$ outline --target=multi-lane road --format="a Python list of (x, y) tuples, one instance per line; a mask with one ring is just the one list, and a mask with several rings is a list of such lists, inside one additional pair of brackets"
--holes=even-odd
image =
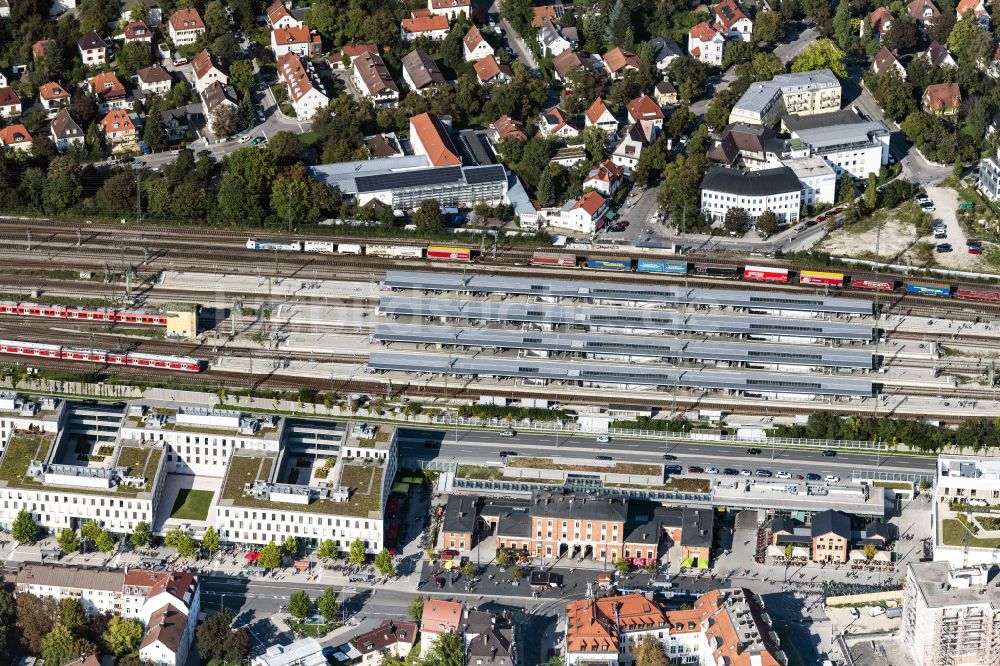
[[(700, 443), (614, 437), (606, 444), (598, 443), (594, 434), (567, 433), (557, 434), (518, 433), (514, 438), (502, 437), (496, 432), (454, 429), (445, 430), (402, 428), (399, 433), (400, 459), (434, 460), (477, 465), (500, 464), (500, 451), (514, 451), (520, 455), (561, 457), (593, 460), (596, 455), (611, 455), (616, 460), (632, 462), (664, 462), (664, 454), (675, 457), (674, 465), (750, 469), (765, 468), (773, 472), (786, 471), (796, 475), (810, 473), (848, 478), (852, 470), (859, 470), (933, 475), (935, 467), (934, 458), (895, 454), (855, 453), (840, 452), (834, 457), (823, 456), (822, 451), (782, 448), (750, 443), (737, 445), (719, 442)], [(747, 447), (759, 447), (760, 455), (747, 455)]]

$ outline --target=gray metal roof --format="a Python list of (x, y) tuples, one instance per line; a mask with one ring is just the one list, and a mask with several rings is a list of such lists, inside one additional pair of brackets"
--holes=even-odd
[(851, 123), (810, 128), (793, 131), (793, 136), (799, 138), (802, 142), (811, 146), (814, 150), (821, 151), (825, 149), (837, 149), (848, 146), (872, 143), (875, 137), (891, 134), (889, 128), (881, 121), (872, 121), (861, 123)]
[(840, 81), (829, 68), (811, 71), (779, 75), (769, 81), (752, 84), (744, 93), (734, 106), (733, 111), (746, 114), (759, 114), (763, 112), (777, 95), (784, 93), (802, 92), (808, 90), (831, 89), (835, 87), (840, 87)]
[(464, 347), (500, 348), (604, 355), (608, 354), (704, 361), (733, 361), (760, 364), (773, 364), (862, 369), (873, 369), (874, 354), (861, 349), (750, 343), (739, 341), (710, 341), (679, 339), (647, 335), (610, 335), (587, 333), (548, 332), (378, 323), (373, 336), (376, 341), (439, 344)]
[(720, 166), (715, 166), (708, 170), (701, 184), (701, 190), (748, 196), (765, 196), (800, 192), (802, 187), (795, 173), (787, 167), (781, 167), (745, 173), (737, 169)]
[(604, 385), (620, 385), (675, 387), (679, 389), (707, 389), (741, 391), (752, 393), (772, 393), (847, 396), (873, 396), (873, 385), (870, 380), (794, 373), (757, 373), (751, 372), (674, 369), (654, 366), (574, 361), (568, 362), (480, 357), (476, 358), (422, 353), (399, 353), (375, 351), (370, 356), (367, 367), (374, 370), (490, 377), (512, 377), (588, 383)]
[[(742, 308), (866, 315), (873, 314), (873, 302), (865, 299), (750, 289), (722, 289), (688, 288), (682, 285), (660, 284), (640, 284), (600, 279), (574, 280), (549, 278), (541, 276), (534, 278), (519, 278), (503, 275), (465, 275), (458, 273), (438, 273), (415, 271), (390, 270), (381, 284), (396, 291), (406, 289), (468, 293), (489, 293), (587, 299), (593, 301), (607, 301), (620, 302), (632, 301)], [(798, 187), (798, 179), (792, 174), (792, 178)]]
[(758, 316), (707, 315), (672, 312), (655, 309), (634, 309), (618, 307), (570, 306), (432, 298), (382, 297), (378, 311), (382, 315), (441, 317), (457, 319), (505, 322), (521, 322), (664, 331), (714, 333), (740, 335), (793, 337), (849, 340), (869, 342), (874, 339), (874, 329), (870, 325), (824, 321), (820, 320)]

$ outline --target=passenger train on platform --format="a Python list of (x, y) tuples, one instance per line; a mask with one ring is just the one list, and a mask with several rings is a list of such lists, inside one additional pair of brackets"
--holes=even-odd
[(107, 322), (140, 325), (167, 326), (167, 314), (150, 310), (121, 310), (82, 306), (73, 306), (42, 304), (25, 302), (0, 301), (0, 314), (84, 321)]
[(200, 372), (204, 369), (202, 361), (195, 358), (131, 352), (116, 352), (104, 350), (75, 348), (64, 346), (21, 341), (0, 340), (0, 354), (7, 354), (38, 358), (43, 358), (126, 366), (186, 372)]

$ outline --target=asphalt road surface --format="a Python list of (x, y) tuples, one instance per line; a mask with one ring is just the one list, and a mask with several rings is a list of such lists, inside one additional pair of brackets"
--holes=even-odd
[[(460, 464), (500, 465), (500, 451), (515, 451), (520, 455), (541, 455), (588, 459), (603, 453), (612, 454), (615, 459), (633, 462), (664, 462), (664, 454), (675, 456), (674, 464), (755, 469), (766, 468), (774, 472), (785, 470), (796, 475), (810, 473), (848, 477), (852, 470), (933, 474), (936, 465), (933, 458), (898, 455), (879, 455), (864, 453), (839, 453), (834, 457), (824, 457), (820, 451), (765, 447), (757, 444), (694, 443), (613, 437), (609, 444), (597, 444), (595, 435), (574, 433), (548, 434), (523, 433), (509, 439), (493, 432), (467, 431), (443, 430), (404, 428), (399, 431), (400, 458), (448, 461)], [(762, 450), (761, 455), (746, 455), (747, 446), (756, 446)], [(440, 443), (440, 448), (428, 447), (426, 442)]]

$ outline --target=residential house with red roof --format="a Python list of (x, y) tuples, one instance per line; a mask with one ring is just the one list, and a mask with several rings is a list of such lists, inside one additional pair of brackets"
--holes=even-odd
[(751, 41), (754, 23), (735, 0), (723, 0), (714, 7), (716, 19), (715, 27), (727, 38), (742, 41)]
[(957, 114), (961, 103), (961, 94), (959, 84), (955, 83), (943, 83), (928, 86), (922, 96), (922, 106), (925, 111), (939, 116), (952, 116)]
[(412, 41), (421, 36), (433, 41), (442, 40), (447, 36), (449, 29), (449, 22), (446, 16), (433, 14), (428, 10), (416, 10), (411, 13), (411, 17), (402, 19), (400, 30), (401, 39), (405, 41)]
[(384, 620), (381, 625), (363, 633), (357, 635), (348, 642), (361, 655), (360, 666), (381, 666), (385, 655), (391, 655), (400, 659), (405, 659), (416, 643), (418, 632), (417, 624), (409, 621), (391, 620)]
[(276, 0), (266, 8), (266, 13), (268, 24), (272, 29), (278, 29), (292, 27), (301, 27), (302, 23), (293, 16), (282, 0)]
[(976, 20), (981, 28), (987, 30), (989, 29), (990, 15), (983, 0), (960, 0), (956, 8), (956, 19), (960, 21), (969, 16)]
[(353, 59), (352, 80), (361, 92), (371, 99), (376, 108), (385, 108), (394, 107), (400, 99), (400, 91), (383, 59), (378, 53), (365, 52)]
[(151, 48), (153, 36), (152, 30), (143, 22), (139, 21), (128, 22), (124, 30), (124, 45), (137, 42), (144, 43)]
[(487, 56), (495, 55), (494, 49), (486, 40), (477, 26), (473, 25), (463, 38), (463, 54), (465, 62), (475, 62)]
[(432, 57), (423, 51), (417, 49), (405, 55), (401, 60), (403, 75), (404, 80), (411, 90), (420, 94), (435, 87), (445, 85), (446, 81), (439, 67)]
[(0, 128), (0, 145), (25, 152), (30, 152), (32, 147), (32, 138), (26, 127), (22, 124), (15, 124)]
[(628, 118), (633, 123), (639, 125), (647, 143), (651, 144), (662, 128), (665, 116), (662, 109), (653, 99), (645, 94), (627, 103)]
[(580, 67), (585, 67), (584, 63), (578, 54), (572, 50), (567, 50), (552, 59), (553, 67), (555, 71), (555, 77), (560, 81), (564, 82), (568, 79), (571, 72)]
[(309, 120), (321, 109), (326, 107), (330, 101), (311, 62), (303, 59), (293, 53), (288, 53), (277, 60), (277, 71), (279, 79), (284, 83), (288, 94), (288, 100), (295, 112), (297, 118)]
[(137, 129), (127, 110), (123, 109), (113, 109), (99, 121), (99, 128), (106, 141), (113, 153), (126, 152), (130, 151), (136, 152), (138, 148), (137, 143)]
[(452, 166), (461, 166), (461, 159), (449, 135), (445, 124), (435, 115), (431, 113), (422, 113), (410, 118), (410, 141), (416, 154), (426, 156), (433, 167)]
[(275, 59), (290, 52), (294, 53), (304, 58), (318, 56), (322, 50), (321, 35), (312, 33), (308, 26), (304, 24), (300, 26), (292, 26), (284, 28), (279, 28), (271, 30), (271, 48)]
[(113, 72), (104, 72), (88, 79), (87, 86), (90, 92), (97, 97), (99, 110), (104, 113), (112, 109), (119, 109), (128, 106), (126, 91), (125, 87)]
[(522, 141), (527, 141), (527, 135), (525, 131), (525, 125), (518, 121), (512, 119), (505, 114), (491, 125), (494, 136), (494, 140), (498, 143), (503, 139), (509, 137)]
[(555, 106), (541, 113), (538, 131), (541, 136), (554, 136), (566, 139), (575, 137), (579, 135), (579, 129), (572, 124), (563, 110), (559, 107)]
[(603, 222), (603, 218), (608, 208), (607, 199), (598, 192), (592, 190), (584, 194), (577, 200), (567, 202), (560, 211), (558, 216), (548, 218), (549, 222), (555, 226), (567, 228), (583, 233), (592, 234), (598, 230)]
[(8, 86), (0, 87), (0, 117), (9, 118), (15, 118), (20, 117), (22, 109), (21, 101), (14, 89)]
[(629, 52), (616, 47), (604, 55), (604, 64), (606, 69), (613, 80), (617, 80), (623, 77), (626, 71), (630, 69), (638, 71), (641, 65), (639, 58), (635, 53)]
[(616, 133), (620, 125), (618, 120), (610, 111), (607, 107), (603, 99), (599, 96), (584, 113), (585, 119), (585, 127), (595, 126), (610, 134)]
[(191, 62), (195, 90), (200, 94), (210, 85), (218, 81), (224, 85), (228, 85), (228, 69), (222, 60), (205, 49), (196, 55)]
[(379, 51), (377, 46), (373, 44), (362, 44), (358, 45), (345, 45), (338, 51), (333, 52), (327, 59), (332, 68), (337, 69), (344, 66), (344, 58), (347, 57), (347, 68), (351, 68), (356, 58), (364, 54), (374, 54), (379, 55)]
[(902, 78), (905, 79), (907, 75), (906, 69), (900, 62), (894, 53), (890, 51), (884, 46), (879, 51), (873, 58), (872, 69), (873, 73), (877, 76), (891, 68), (895, 68)]
[(175, 46), (182, 46), (192, 44), (196, 41), (198, 36), (206, 32), (205, 24), (197, 10), (193, 8), (177, 9), (168, 20), (168, 33)]
[[(872, 37), (878, 41), (888, 32), (894, 19), (892, 15), (886, 7), (878, 7), (867, 16), (867, 24), (870, 28)], [(861, 22), (860, 35), (864, 37), (865, 23)]]
[(721, 66), (725, 50), (725, 37), (723, 33), (713, 28), (706, 20), (690, 28), (688, 38), (688, 51), (694, 59), (707, 64)]
[(458, 18), (463, 15), (468, 16), (470, 12), (471, 4), (471, 0), (428, 0), (427, 9), (431, 14), (444, 17), (450, 21)]
[(553, 23), (559, 24), (564, 13), (564, 8), (562, 4), (553, 4), (533, 7), (533, 18), (532, 23), (533, 27), (537, 29), (542, 27), (543, 22), (547, 20)]
[(589, 173), (582, 185), (584, 190), (591, 189), (596, 191), (607, 197), (611, 197), (616, 193), (624, 178), (624, 168), (618, 165), (609, 159), (595, 166)]
[(421, 650), (420, 654), (427, 654), (436, 637), (448, 632), (457, 632), (462, 624), (464, 605), (460, 602), (437, 599), (427, 599), (424, 604), (420, 629)]
[(939, 8), (930, 0), (914, 0), (905, 6), (907, 14), (918, 26), (924, 33), (928, 29), (941, 14)]
[(62, 85), (55, 82), (48, 82), (39, 87), (39, 96), (41, 104), (46, 111), (52, 113), (56, 112), (60, 107), (69, 103), (71, 95)]
[(513, 77), (513, 73), (509, 65), (499, 62), (494, 55), (489, 55), (476, 62), (474, 68), (480, 83), (484, 85), (496, 82), (505, 82), (510, 81)]
[(182, 666), (186, 664), (190, 645), (190, 634), (187, 630), (189, 619), (187, 615), (170, 604), (156, 611), (152, 616), (147, 629), (140, 643), (139, 650), (139, 657), (142, 663), (156, 664), (158, 666)]
[(32, 50), (33, 58), (37, 59), (44, 57), (45, 48), (49, 44), (56, 44), (55, 40), (46, 39), (42, 39), (35, 42), (32, 46)]

